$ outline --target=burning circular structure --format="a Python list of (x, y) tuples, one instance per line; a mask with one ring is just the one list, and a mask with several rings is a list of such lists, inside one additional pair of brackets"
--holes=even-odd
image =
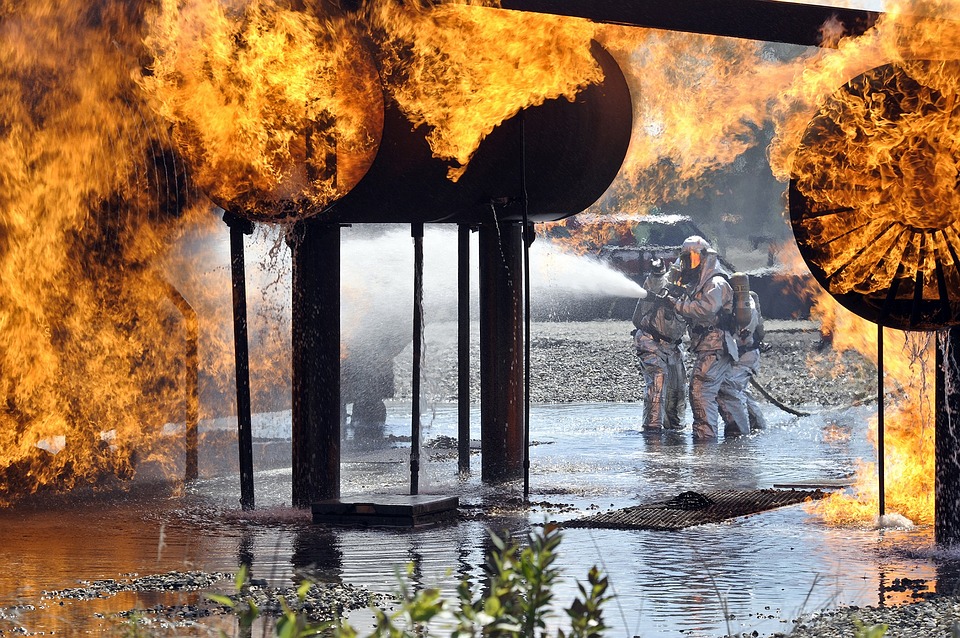
[(960, 123), (957, 119), (960, 63), (953, 61), (917, 61), (880, 66), (855, 77), (830, 97), (810, 123), (796, 156), (790, 188), (790, 217), (801, 253), (818, 282), (850, 311), (886, 327), (908, 330), (934, 330), (960, 323), (960, 236), (958, 172)]

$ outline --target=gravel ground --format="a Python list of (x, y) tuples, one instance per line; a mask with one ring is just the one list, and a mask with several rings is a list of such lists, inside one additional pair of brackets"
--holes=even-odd
[[(587, 321), (583, 322), (532, 322), (531, 327), (531, 374), (530, 385), (531, 401), (535, 403), (636, 402), (642, 399), (641, 379), (629, 332), (633, 325), (626, 321)], [(775, 399), (788, 406), (840, 406), (874, 398), (876, 391), (876, 369), (874, 364), (853, 352), (838, 353), (829, 348), (818, 350), (820, 338), (817, 324), (807, 321), (768, 321), (765, 341), (773, 347), (763, 357), (757, 380)], [(427, 324), (425, 330), (424, 391), (430, 399), (441, 402), (457, 400), (457, 358), (456, 323)], [(409, 348), (395, 360), (396, 399), (410, 399), (411, 356)], [(479, 327), (473, 323), (471, 346), (471, 394), (474, 401), (479, 401)]]

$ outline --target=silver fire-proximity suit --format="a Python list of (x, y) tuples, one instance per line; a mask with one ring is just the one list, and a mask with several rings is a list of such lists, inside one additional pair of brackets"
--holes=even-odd
[(758, 404), (749, 392), (748, 387), (751, 376), (757, 372), (760, 360), (760, 335), (758, 329), (762, 324), (758, 295), (750, 291), (750, 323), (737, 333), (738, 360), (734, 362), (728, 375), (722, 385), (718, 397), (718, 405), (725, 427), (725, 436), (748, 434), (752, 431), (766, 428), (766, 423)]
[[(733, 312), (733, 290), (727, 279), (730, 274), (718, 263), (718, 255), (702, 237), (693, 236), (685, 240), (677, 266), (681, 273), (681, 282), (687, 290), (687, 296), (676, 301), (676, 310), (689, 324), (690, 348), (696, 357), (689, 384), (689, 398), (693, 415), (693, 441), (715, 440), (718, 436), (719, 409), (718, 394), (738, 356), (734, 335), (724, 327), (725, 317)], [(691, 261), (694, 257), (699, 264), (691, 267)]]
[(656, 295), (665, 287), (666, 275), (660, 261), (660, 267), (648, 275), (643, 285), (650, 295), (638, 301), (632, 320), (635, 328), (634, 343), (640, 362), (645, 386), (642, 430), (647, 431), (682, 430), (686, 403), (685, 394), (686, 376), (680, 344), (687, 326), (670, 303), (657, 299)]

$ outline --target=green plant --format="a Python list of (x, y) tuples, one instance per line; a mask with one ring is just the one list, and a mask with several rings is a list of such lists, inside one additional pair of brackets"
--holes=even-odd
[(249, 634), (253, 624), (260, 614), (259, 608), (249, 590), (249, 573), (247, 565), (241, 565), (235, 578), (236, 600), (228, 596), (216, 594), (211, 594), (207, 596), (210, 600), (228, 607), (237, 615), (240, 628), (244, 634)]
[(855, 638), (881, 638), (885, 635), (889, 625), (883, 624), (865, 626), (861, 620), (855, 618), (853, 620), (855, 627)]
[[(471, 638), (481, 636), (495, 638), (528, 638), (549, 636), (548, 620), (552, 612), (553, 592), (561, 574), (554, 565), (562, 535), (556, 525), (546, 525), (540, 530), (529, 533), (524, 549), (514, 542), (491, 535), (494, 548), (485, 565), (487, 576), (482, 592), (476, 591), (465, 579), (458, 584), (456, 606), (445, 599), (439, 588), (422, 588), (414, 591), (409, 584), (413, 566), (408, 564), (405, 577), (398, 577), (398, 609), (391, 614), (379, 607), (373, 607), (374, 626), (367, 638), (421, 638), (431, 635), (430, 623), (436, 621), (449, 629), (451, 638)], [(579, 593), (565, 611), (569, 621), (569, 632), (557, 629), (556, 638), (595, 638), (601, 636), (606, 628), (602, 613), (604, 604), (613, 597), (607, 593), (608, 581), (596, 566), (588, 572), (587, 584), (577, 583)], [(274, 625), (278, 638), (297, 638), (322, 634), (340, 638), (358, 638), (358, 632), (346, 622), (313, 623), (300, 611), (291, 607), (281, 598), (281, 615)], [(240, 630), (247, 633), (261, 611), (249, 594), (248, 573), (242, 566), (236, 578), (237, 596), (210, 595), (209, 599), (228, 607), (240, 616)], [(302, 603), (311, 583), (305, 581), (297, 591)]]
[(120, 634), (123, 638), (149, 638), (150, 632), (146, 629), (144, 621), (140, 614), (133, 614), (121, 625)]

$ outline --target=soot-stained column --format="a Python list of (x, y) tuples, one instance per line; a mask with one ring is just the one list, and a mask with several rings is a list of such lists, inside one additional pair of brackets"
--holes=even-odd
[(515, 223), (480, 224), (479, 233), (480, 342), (480, 409), (482, 458), (481, 477), (484, 482), (498, 482), (521, 478), (523, 468), (523, 333), (522, 224)]
[(340, 229), (338, 224), (307, 219), (297, 223), (290, 236), (293, 260), (292, 307), (292, 444), (293, 506), (308, 507), (315, 501), (339, 498), (340, 492)]
[(935, 539), (938, 544), (954, 544), (960, 541), (960, 328), (954, 327), (937, 334), (936, 389), (935, 463)]

